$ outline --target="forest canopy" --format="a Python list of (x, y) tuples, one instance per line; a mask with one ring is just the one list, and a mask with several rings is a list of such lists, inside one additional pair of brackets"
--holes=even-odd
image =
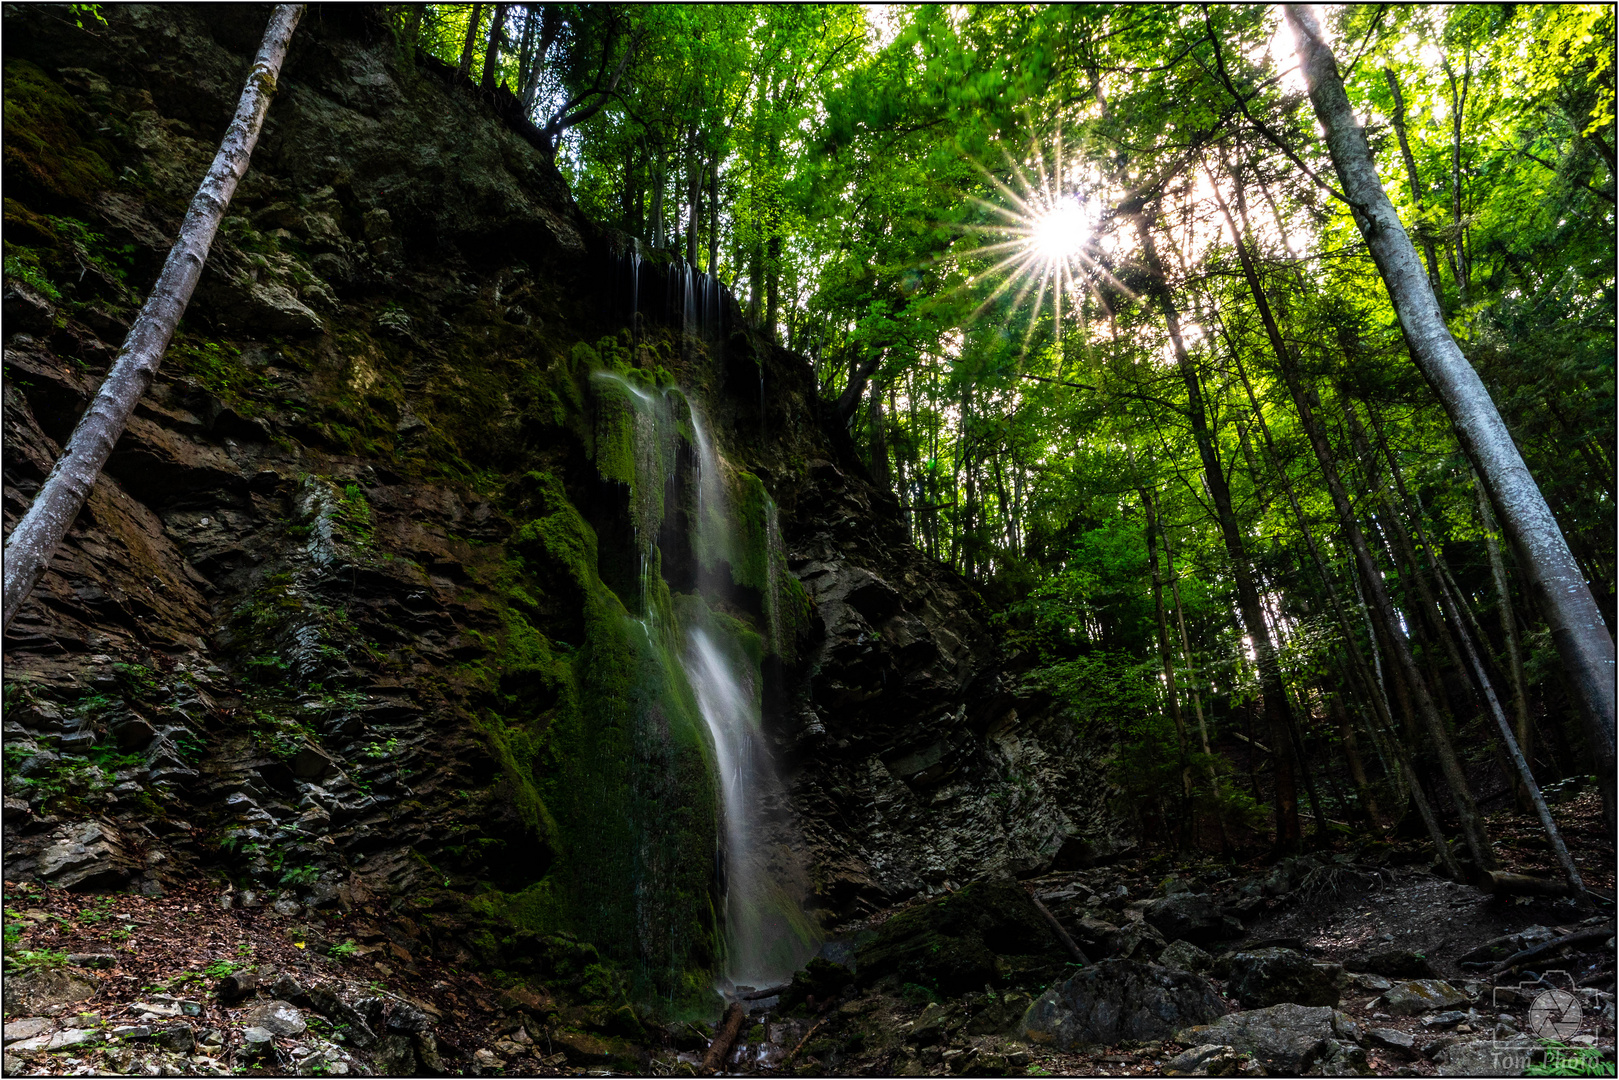
[[(1343, 187), (1299, 63), (1297, 32), (1279, 7), (494, 4), (396, 8), (402, 48), (434, 55), (533, 126), (591, 217), (727, 283), (756, 331), (811, 361), (830, 420), (852, 434), (876, 483), (894, 493), (916, 545), (972, 581), (995, 610), (1029, 685), (1068, 703), (1076, 721), (1117, 736), (1120, 784), (1137, 791), (1144, 825), (1181, 837), (1267, 824), (1257, 805), (1274, 801), (1278, 841), (1298, 829), (1290, 788), (1297, 777), (1315, 830), (1399, 819), (1428, 793), (1485, 865), (1490, 843), (1471, 823), (1473, 763), (1517, 777), (1491, 711), (1503, 713), (1540, 783), (1584, 773), (1603, 754), (1514, 545), (1409, 337)], [(1352, 110), (1448, 331), (1494, 401), (1602, 614), (1610, 657), (1614, 607), (1615, 107), (1613, 7), (1597, 5), (1336, 6), (1318, 13)]]

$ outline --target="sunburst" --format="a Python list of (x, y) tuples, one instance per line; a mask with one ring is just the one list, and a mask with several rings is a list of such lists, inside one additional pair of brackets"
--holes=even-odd
[(1050, 161), (1038, 141), (1033, 142), (1023, 163), (1006, 154), (1008, 180), (997, 176), (969, 156), (971, 163), (999, 197), (993, 200), (970, 195), (968, 199), (997, 219), (994, 223), (967, 227), (968, 231), (984, 235), (988, 241), (971, 254), (995, 261), (974, 276), (979, 279), (999, 282), (967, 319), (973, 322), (1008, 292), (1012, 292), (1011, 308), (1020, 312), (1033, 292), (1023, 339), (1025, 353), (1050, 294), (1054, 335), (1060, 343), (1064, 321), (1064, 307), (1083, 318), (1083, 296), (1087, 292), (1103, 300), (1097, 281), (1129, 293), (1097, 259), (1101, 181), (1078, 160), (1066, 160), (1060, 133), (1053, 141)]

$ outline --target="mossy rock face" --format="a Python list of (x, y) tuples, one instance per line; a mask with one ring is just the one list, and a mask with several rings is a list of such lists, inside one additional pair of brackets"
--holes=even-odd
[(857, 953), (859, 978), (868, 984), (890, 976), (945, 994), (960, 994), (1001, 980), (1003, 964), (997, 958), (1013, 956), (1050, 956), (1059, 946), (1026, 893), (1012, 882), (979, 882), (939, 899), (898, 914), (877, 929), (877, 937)]
[(107, 140), (88, 137), (85, 112), (69, 94), (40, 68), (24, 60), (7, 60), (4, 70), (5, 124), (4, 164), (7, 177), (42, 191), (55, 198), (81, 203), (89, 202), (94, 193), (114, 186), (115, 179), (107, 158), (116, 156)]

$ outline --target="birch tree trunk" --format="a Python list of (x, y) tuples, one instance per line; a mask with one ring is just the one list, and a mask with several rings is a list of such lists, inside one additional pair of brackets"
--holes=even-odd
[(1461, 445), (1476, 465), (1547, 620), (1582, 715), (1594, 772), (1605, 778), (1602, 788), (1609, 829), (1614, 828), (1615, 704), (1615, 650), (1592, 594), (1544, 497), (1527, 468), (1490, 395), (1449, 332), (1430, 289), (1424, 288), (1423, 268), (1382, 187), (1362, 128), (1355, 120), (1332, 53), (1313, 12), (1305, 5), (1289, 4), (1284, 9), (1298, 44), (1300, 63), (1340, 181), (1390, 295), (1415, 360), (1449, 414)]
[(238, 183), (246, 171), (273, 94), (290, 39), (304, 9), (303, 5), (276, 6), (242, 93), (236, 114), (190, 207), (153, 290), (130, 331), (108, 375), (30, 507), (7, 540), (4, 551), (3, 607), (0, 628), (8, 624), (49, 566), (49, 561), (87, 498), (137, 402), (150, 387), (167, 346), (199, 280), (213, 238)]

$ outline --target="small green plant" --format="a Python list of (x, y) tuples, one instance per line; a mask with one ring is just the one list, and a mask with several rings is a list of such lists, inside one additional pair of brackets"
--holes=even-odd
[(305, 887), (312, 885), (319, 879), (319, 868), (308, 864), (283, 871), (279, 883), (284, 886)]
[(1544, 1061), (1527, 1065), (1524, 1076), (1616, 1076), (1616, 1063), (1604, 1059), (1603, 1051), (1596, 1047), (1571, 1047), (1556, 1041), (1543, 1042), (1545, 1050)]
[(1025, 1071), (1025, 1075), (1038, 1076), (1048, 1076), (1052, 1075), (1049, 1070), (1039, 1065), (1029, 1065)]
[(204, 968), (202, 974), (206, 977), (212, 979), (222, 979), (232, 974), (244, 965), (236, 961), (220, 959), (214, 961)]
[(332, 946), (329, 951), (329, 955), (336, 960), (346, 960), (352, 957), (357, 951), (358, 947), (352, 939), (348, 939), (343, 942)]
[(103, 896), (94, 906), (81, 911), (77, 916), (79, 921), (94, 924), (104, 921), (110, 916), (115, 902), (112, 896)]
[(7, 970), (14, 973), (23, 971), (56, 969), (66, 965), (68, 954), (64, 951), (42, 950), (22, 950), (14, 952), (6, 952), (5, 963)]
[(44, 275), (38, 267), (15, 256), (6, 256), (3, 262), (4, 274), (25, 284), (55, 301), (61, 301), (61, 293)]
[(371, 760), (382, 760), (394, 754), (397, 749), (399, 739), (396, 737), (391, 737), (383, 742), (373, 741), (363, 752), (363, 756)]

